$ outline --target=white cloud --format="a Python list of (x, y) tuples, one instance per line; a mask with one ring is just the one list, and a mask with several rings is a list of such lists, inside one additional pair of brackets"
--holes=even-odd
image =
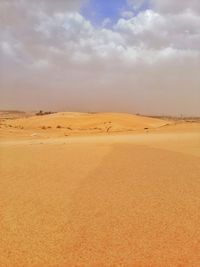
[(102, 23), (102, 27), (105, 27), (111, 24), (112, 22), (113, 21), (109, 18), (105, 18)]
[(10, 44), (4, 41), (1, 43), (0, 42), (0, 46), (2, 50), (2, 52), (10, 56), (14, 56), (14, 52)]
[(127, 1), (134, 10), (138, 10), (144, 5), (149, 6), (156, 11), (160, 13), (174, 13), (172, 14), (180, 13), (187, 10), (191, 10), (197, 13), (200, 12), (200, 1), (198, 0), (127, 0)]
[(132, 7), (133, 10), (138, 10), (145, 4), (149, 3), (149, 0), (127, 0), (128, 4)]
[(129, 10), (127, 11), (122, 11), (121, 16), (122, 18), (129, 19), (133, 17), (134, 15), (135, 14), (131, 11)]
[(198, 0), (175, 0), (177, 1), (171, 0), (150, 0), (152, 4), (152, 5), (157, 11), (167, 13), (177, 13), (182, 12), (186, 10), (191, 10), (195, 12), (200, 12), (200, 1)]
[(129, 31), (129, 33), (138, 34), (142, 33), (145, 31), (153, 31), (155, 26), (159, 25), (159, 24), (163, 23), (163, 17), (158, 14), (150, 10), (146, 10), (148, 11), (142, 12), (137, 16), (129, 19), (120, 19), (115, 27), (116, 30), (122, 31), (124, 32)]
[(184, 13), (176, 14), (171, 14), (163, 15), (153, 11), (154, 10), (149, 10), (142, 12), (137, 16), (130, 19), (120, 19), (114, 28), (126, 37), (127, 41), (133, 45), (139, 45), (143, 47), (147, 47), (151, 48), (160, 49), (164, 47), (173, 47), (179, 49), (200, 49), (200, 17), (196, 14), (191, 11), (185, 11)]

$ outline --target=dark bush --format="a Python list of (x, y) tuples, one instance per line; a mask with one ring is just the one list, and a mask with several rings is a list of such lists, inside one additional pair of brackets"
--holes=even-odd
[(54, 112), (44, 112), (41, 110), (35, 114), (37, 115), (35, 116), (42, 116), (47, 115), (54, 114)]

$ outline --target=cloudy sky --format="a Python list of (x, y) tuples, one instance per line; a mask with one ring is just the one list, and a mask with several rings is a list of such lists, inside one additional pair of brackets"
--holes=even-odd
[(200, 0), (194, 0), (55, 0), (0, 0), (0, 109), (43, 110), (90, 111), (109, 111), (141, 113), (145, 114), (200, 115)]

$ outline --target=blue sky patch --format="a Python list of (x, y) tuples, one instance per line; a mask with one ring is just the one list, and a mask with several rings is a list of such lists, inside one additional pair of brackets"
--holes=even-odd
[(131, 6), (128, 4), (127, 0), (89, 0), (87, 4), (82, 8), (82, 13), (87, 19), (91, 21), (93, 25), (97, 26), (101, 26), (104, 21), (107, 27), (108, 26), (113, 24), (120, 18), (123, 11), (133, 11), (136, 16), (140, 11), (145, 10), (149, 8), (149, 2), (148, 0), (144, 0), (143, 4), (141, 5), (139, 10), (133, 10)]
[(121, 11), (127, 7), (128, 7), (126, 0), (89, 0), (89, 3), (83, 8), (82, 13), (85, 17), (91, 21), (94, 25), (98, 26), (102, 25), (102, 22), (106, 19), (110, 19), (111, 23), (115, 23), (118, 19), (120, 17)]

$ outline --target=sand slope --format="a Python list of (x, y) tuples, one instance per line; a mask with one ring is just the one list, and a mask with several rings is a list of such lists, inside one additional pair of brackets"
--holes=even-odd
[[(0, 194), (1, 201), (0, 206), (1, 215), (0, 220), (1, 233), (0, 244), (0, 266), (13, 267), (46, 267), (53, 266), (57, 267), (74, 266), (131, 266), (135, 267), (160, 266), (199, 266), (200, 262), (199, 252), (200, 246), (199, 218), (200, 202), (199, 198), (200, 192), (200, 158), (198, 157), (158, 148), (151, 148), (151, 139), (145, 146), (132, 143), (96, 142), (89, 142), (85, 141), (81, 143), (55, 144), (43, 144), (9, 145), (1, 147), (0, 160), (1, 179)], [(167, 146), (168, 140), (161, 142)]]

